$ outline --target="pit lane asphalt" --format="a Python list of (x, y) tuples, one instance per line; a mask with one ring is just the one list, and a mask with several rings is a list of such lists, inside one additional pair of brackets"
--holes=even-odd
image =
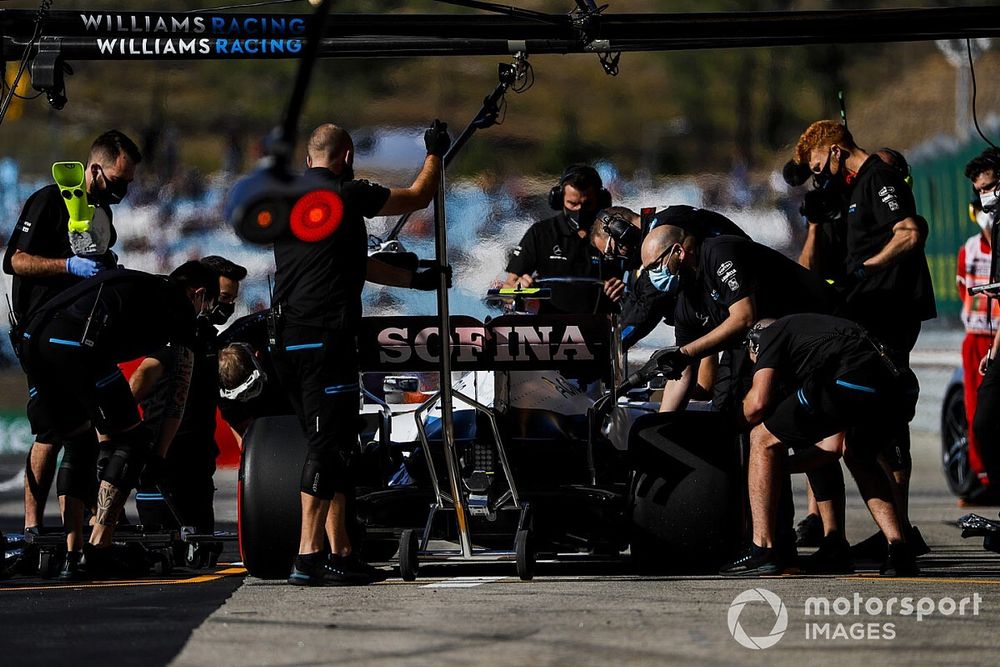
[[(205, 666), (368, 664), (373, 665), (502, 665), (735, 664), (800, 665), (875, 662), (884, 665), (995, 664), (996, 630), (1000, 621), (1000, 556), (983, 551), (978, 540), (962, 540), (952, 523), (968, 510), (996, 518), (997, 508), (958, 509), (939, 471), (936, 425), (943, 387), (958, 356), (945, 354), (943, 362), (927, 365), (919, 371), (923, 394), (914, 430), (915, 467), (911, 513), (934, 552), (923, 559), (924, 577), (908, 580), (878, 578), (871, 569), (853, 576), (734, 579), (715, 577), (637, 577), (621, 566), (540, 566), (533, 582), (519, 582), (511, 564), (477, 568), (423, 567), (418, 581), (404, 584), (394, 571), (390, 580), (370, 587), (305, 589), (248, 577), (233, 594), (241, 579), (238, 575), (200, 583), (88, 588), (71, 592), (51, 586), (0, 591), (0, 665), (115, 662), (122, 664)], [(851, 597), (856, 593), (864, 597), (983, 597), (978, 616), (870, 617), (866, 614), (816, 619), (804, 615), (804, 602), (809, 596)], [(759, 587), (775, 592), (785, 603), (789, 621), (783, 638), (772, 648), (754, 651), (735, 643), (727, 624), (731, 603), (740, 592)], [(813, 620), (834, 623), (894, 623), (895, 639), (807, 639), (805, 625)], [(767, 606), (750, 604), (737, 619), (751, 636), (767, 635), (776, 619)], [(874, 530), (849, 479), (848, 537), (857, 541)], [(20, 503), (8, 495), (0, 499), (0, 525), (11, 531)], [(224, 515), (232, 498), (232, 473), (220, 477), (219, 511)], [(26, 582), (22, 578), (0, 583), (0, 589)], [(110, 642), (103, 651), (92, 647), (97, 639)]]

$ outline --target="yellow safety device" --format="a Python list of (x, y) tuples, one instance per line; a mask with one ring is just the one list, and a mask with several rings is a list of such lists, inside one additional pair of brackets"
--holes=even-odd
[(52, 167), (52, 175), (59, 188), (69, 214), (69, 231), (81, 234), (90, 232), (90, 224), (94, 217), (95, 208), (88, 204), (85, 181), (84, 165), (79, 162), (55, 162)]

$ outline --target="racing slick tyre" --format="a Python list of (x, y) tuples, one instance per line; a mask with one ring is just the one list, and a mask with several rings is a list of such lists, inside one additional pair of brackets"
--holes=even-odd
[(404, 581), (413, 581), (417, 578), (419, 566), (418, 556), (419, 544), (419, 539), (417, 530), (413, 529), (405, 529), (401, 534), (399, 546), (399, 565), (401, 577)]
[(717, 412), (680, 412), (648, 415), (639, 418), (631, 429), (628, 443), (632, 469), (627, 511), (630, 522), (630, 545), (633, 561), (640, 571), (696, 572), (714, 572), (735, 553), (740, 541), (742, 522), (743, 477), (739, 463), (739, 447), (736, 433)]
[(238, 528), (240, 549), (245, 567), (252, 576), (267, 579), (278, 579), (287, 577), (297, 550), (301, 523), (300, 486), (302, 467), (306, 454), (306, 442), (297, 418), (293, 416), (264, 417), (255, 420), (245, 435), (240, 468), (238, 492)]
[(977, 477), (970, 467), (969, 452), (968, 427), (964, 401), (963, 388), (961, 384), (951, 386), (947, 392), (943, 403), (941, 417), (941, 444), (942, 470), (950, 490), (955, 496), (969, 500), (979, 489), (980, 485)]
[(528, 581), (533, 578), (536, 559), (536, 554), (534, 548), (531, 531), (527, 529), (521, 529), (516, 532), (515, 543), (516, 567), (518, 576), (523, 581)]

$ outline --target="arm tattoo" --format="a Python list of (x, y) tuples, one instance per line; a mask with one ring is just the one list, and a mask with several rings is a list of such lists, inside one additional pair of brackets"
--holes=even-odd
[(164, 417), (179, 419), (183, 416), (184, 409), (187, 399), (194, 362), (194, 354), (189, 348), (177, 345), (174, 349), (174, 359), (164, 413)]
[(121, 491), (112, 485), (106, 482), (102, 482), (98, 490), (96, 520), (97, 523), (104, 526), (113, 526), (117, 525), (118, 514), (124, 501)]

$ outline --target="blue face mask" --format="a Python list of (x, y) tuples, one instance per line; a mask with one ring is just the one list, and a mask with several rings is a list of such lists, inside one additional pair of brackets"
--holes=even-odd
[(657, 269), (648, 271), (649, 278), (653, 286), (660, 292), (670, 295), (676, 294), (680, 286), (680, 278), (679, 273), (671, 273), (665, 265)]

